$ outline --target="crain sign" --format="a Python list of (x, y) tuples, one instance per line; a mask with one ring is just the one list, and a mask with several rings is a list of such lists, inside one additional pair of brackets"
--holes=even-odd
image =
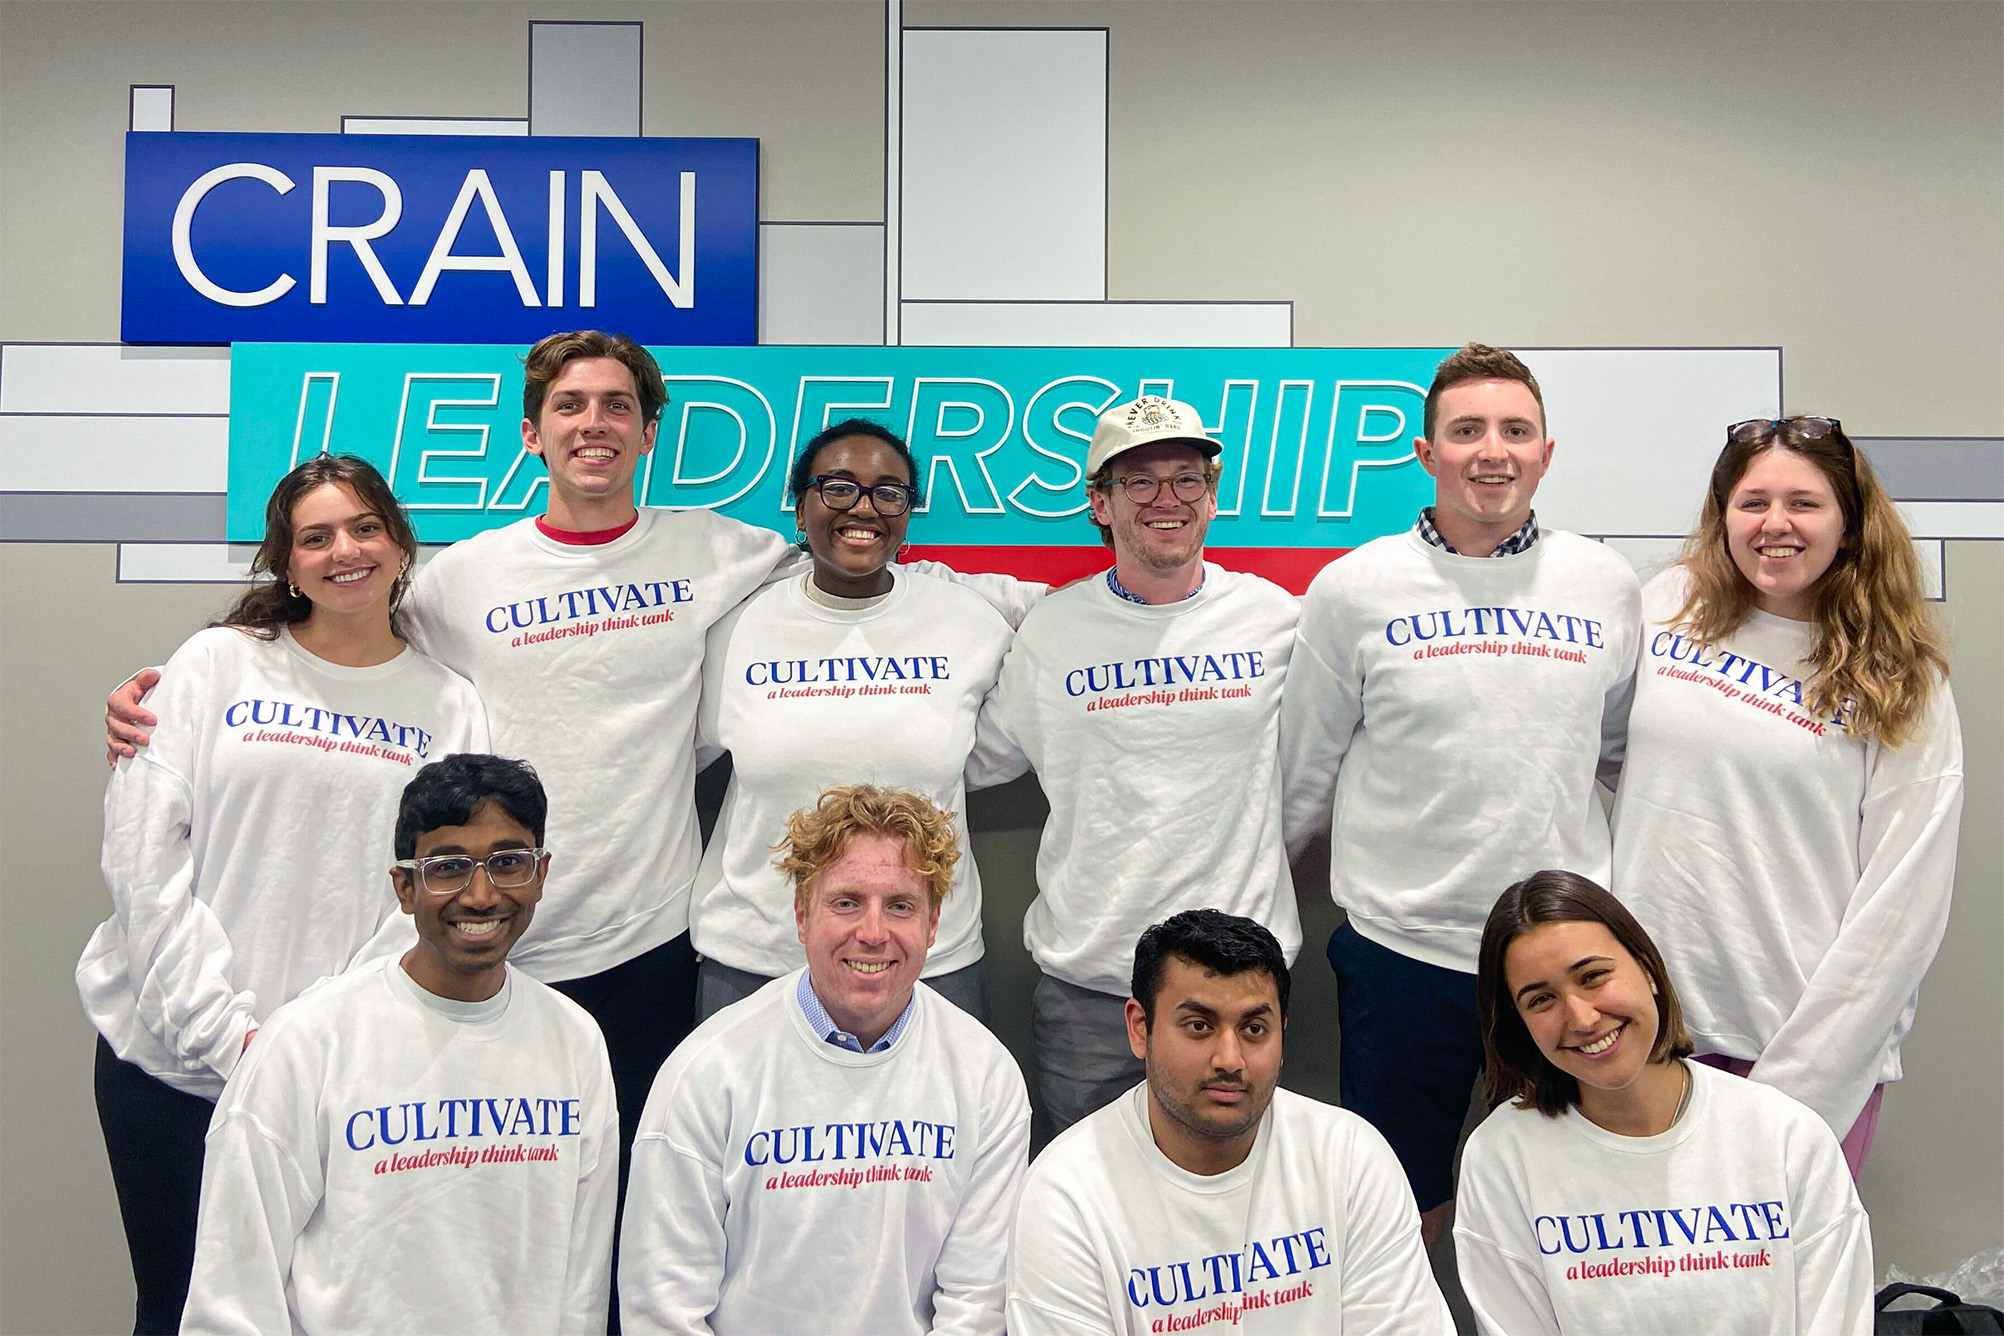
[(521, 138), (458, 136), (136, 134), (128, 134), (122, 338), (127, 342), (224, 342), (280, 340), (531, 342), (552, 330), (588, 326), (620, 329), (652, 344), (746, 344), (756, 341), (756, 140)]

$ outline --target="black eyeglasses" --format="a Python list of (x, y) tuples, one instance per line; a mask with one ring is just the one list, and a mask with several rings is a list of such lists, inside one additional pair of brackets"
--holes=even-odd
[(1785, 435), (1797, 441), (1815, 441), (1841, 434), (1841, 423), (1838, 419), (1815, 416), (1797, 416), (1777, 419), (1750, 419), (1734, 424), (1727, 429), (1730, 443), (1743, 444), (1766, 439), (1772, 435)]
[(889, 517), (904, 514), (911, 508), (915, 490), (906, 484), (880, 483), (866, 487), (852, 479), (835, 476), (818, 475), (808, 480), (808, 486), (817, 492), (823, 504), (832, 510), (845, 512), (853, 508), (865, 491), (870, 495), (874, 511), (879, 515)]

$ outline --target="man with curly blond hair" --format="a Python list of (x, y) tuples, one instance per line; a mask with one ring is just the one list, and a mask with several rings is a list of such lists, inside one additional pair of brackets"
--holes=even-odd
[(776, 862), (794, 884), (794, 920), (809, 963), (703, 1022), (660, 1068), (635, 1141), (619, 1268), (619, 1294), (625, 1332), (1001, 1333), (1008, 1228), (1027, 1160), (1030, 1112), (1021, 1071), (988, 1029), (919, 981), (960, 851), (950, 814), (914, 793), (870, 785), (835, 787), (789, 819)]

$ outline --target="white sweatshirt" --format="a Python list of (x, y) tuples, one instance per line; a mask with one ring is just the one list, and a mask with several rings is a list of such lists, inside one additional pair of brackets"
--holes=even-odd
[(1699, 1049), (1755, 1061), (1752, 1078), (1777, 1086), (1816, 1110), (1841, 1138), (1849, 1131), (1875, 1084), (1900, 1078), (1900, 1042), (1911, 1026), (1919, 986), (1945, 933), (1963, 792), (1962, 744), (1954, 701), (1945, 681), (1937, 686), (1918, 732), (1903, 748), (1889, 749), (1807, 709), (1812, 626), (1756, 611), (1723, 645), (1704, 648), (1669, 630), (1689, 583), (1685, 570), (1673, 566), (1644, 590), (1645, 634), (1625, 765), (1614, 811), (1614, 888), (1659, 944)]
[(1694, 1084), (1685, 1113), (1667, 1132), (1653, 1137), (1625, 1137), (1600, 1128), (1573, 1109), (1555, 1118), (1509, 1104), (1496, 1108), (1468, 1139), (1461, 1163), (1454, 1233), (1460, 1278), (1484, 1336), (1623, 1333), (1627, 1336), (1865, 1336), (1874, 1325), (1870, 1228), (1836, 1139), (1809, 1109), (1771, 1088), (1689, 1061)]
[(672, 1054), (655, 1080), (633, 1148), (619, 1265), (621, 1319), (625, 1332), (917, 1336), (921, 1333), (1001, 1333), (1006, 1239), (1027, 1156), (1030, 1111), (1021, 1074), (1006, 1050), (983, 1026), (920, 982), (907, 1028), (887, 1051), (864, 1056), (826, 1042), (811, 1032), (796, 996), (797, 971), (709, 1018)]
[(1324, 568), (1304, 596), (1300, 634), (1283, 714), (1287, 841), (1295, 855), (1321, 830), (1331, 833), (1331, 893), (1360, 934), (1374, 943), (1437, 966), (1473, 973), (1482, 926), (1497, 896), (1514, 881), (1544, 868), (1567, 869), (1606, 884), (1609, 866), (1609, 825), (1595, 790), (1596, 771), (1619, 766), (1638, 639), (1639, 587), (1629, 562), (1597, 542), (1548, 529), (1527, 552), (1478, 559), (1437, 549), (1410, 531), (1373, 540)]
[(1390, 1147), (1376, 1130), (1352, 1113), (1277, 1089), (1247, 1160), (1222, 1174), (1202, 1177), (1179, 1168), (1157, 1148), (1149, 1127), (1146, 1083), (1060, 1134), (1036, 1161), (1026, 1181), (1011, 1240), (1007, 1316), (1011, 1336), (1107, 1336), (1209, 1328), (1258, 1336), (1297, 1332), (1331, 1336), (1446, 1336), (1453, 1324), (1423, 1250), (1415, 1201)]
[(589, 1014), (553, 990), (511, 970), (504, 1012), (483, 1022), (448, 1017), (391, 958), (327, 983), (286, 1008), (261, 1030), (219, 1104), (207, 1138), (195, 1263), (182, 1332), (237, 1336), (343, 1333), (583, 1333), (605, 1331), (618, 1166), (617, 1111), (604, 1041)]
[(230, 627), (197, 632), (172, 656), (145, 702), (161, 718), (149, 749), (119, 762), (105, 793), (102, 869), (115, 911), (93, 934), (75, 970), (84, 1012), (118, 1056), (177, 1089), (214, 1100), (237, 1062), (247, 1033), (307, 987), (359, 959), (400, 950), (416, 939), (393, 894), (389, 873), (400, 794), (417, 769), (450, 753), (487, 750), (487, 720), (472, 685), (412, 648), (380, 666), (350, 669), (319, 659), (285, 632), (267, 642)]
[[(768, 588), (718, 623), (709, 636), (698, 730), (701, 751), (728, 750), (734, 759), (730, 785), (697, 878), (690, 912), (692, 943), (702, 954), (733, 968), (773, 977), (799, 968), (804, 960), (796, 929), (792, 883), (772, 863), (787, 818), (834, 784), (870, 782), (915, 791), (952, 813), (962, 852), (925, 967), (927, 977), (959, 969), (982, 959), (981, 894), (965, 818), (965, 783), (981, 704), (994, 684), (1012, 634), (1004, 618), (977, 594), (947, 581), (904, 570), (882, 602), (861, 610), (836, 610), (809, 599), (798, 577)], [(975, 757), (975, 784), (1013, 777)]]
[(1298, 913), (1282, 838), (1278, 729), (1283, 685), (1288, 682), (1298, 604), (1275, 584), (1206, 563), (1204, 586), (1195, 596), (1175, 604), (1141, 605), (1119, 598), (1099, 576), (1056, 592), (1030, 611), (1005, 661), (994, 701), (982, 714), (982, 746), (998, 755), (1017, 749), (1034, 765), (1050, 806), (1037, 857), (1038, 894), (1025, 915), (1024, 943), (1043, 972), (1078, 986), (1124, 998), (1130, 986), (1135, 942), (1145, 928), (1180, 910), (1205, 906), (1254, 919), (1271, 929), (1290, 962), (1301, 944)]
[(633, 529), (607, 544), (574, 547), (549, 539), (531, 518), (454, 544), (422, 569), (407, 604), (416, 643), (472, 680), (488, 707), (496, 752), (534, 764), (549, 794), (550, 878), (533, 926), (514, 954), (514, 963), (544, 981), (585, 977), (623, 963), (687, 930), (689, 890), (701, 855), (693, 795), (695, 726), (706, 633), (712, 625), (762, 584), (789, 552), (780, 535), (699, 510), (680, 512), (642, 508)]

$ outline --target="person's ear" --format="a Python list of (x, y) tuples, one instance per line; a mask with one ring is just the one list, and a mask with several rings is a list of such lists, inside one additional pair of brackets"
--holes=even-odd
[(411, 874), (407, 869), (392, 868), (389, 873), (393, 891), (403, 912), (414, 916), (416, 894)]
[(1125, 1018), (1131, 1053), (1138, 1059), (1147, 1058), (1149, 1025), (1145, 1011), (1138, 1000), (1131, 998), (1125, 1004)]

